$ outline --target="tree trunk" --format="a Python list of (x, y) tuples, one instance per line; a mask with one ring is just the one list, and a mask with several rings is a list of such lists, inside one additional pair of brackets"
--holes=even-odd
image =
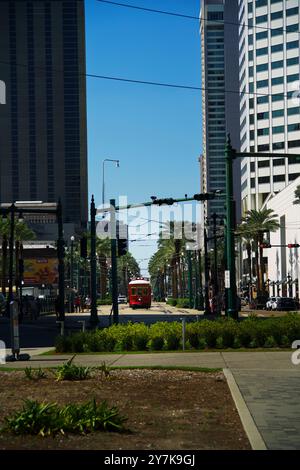
[(261, 287), (260, 292), (264, 292), (265, 291), (264, 282), (264, 266), (263, 253), (263, 249), (261, 246), (261, 245), (263, 242), (263, 235), (262, 233), (259, 237), (259, 263), (260, 275)]
[(178, 293), (177, 276), (177, 264), (175, 259), (173, 257), (172, 262), (171, 268), (172, 270), (172, 297), (175, 299), (179, 298), (178, 297)]
[(246, 246), (247, 252), (248, 269), (249, 281), (249, 300), (252, 300), (252, 250), (251, 243), (247, 243), (247, 248)]
[(258, 247), (259, 241), (257, 237), (255, 240), (255, 264), (256, 268), (257, 286), (257, 294), (258, 296), (261, 291), (261, 281), (260, 275), (259, 256), (259, 249)]

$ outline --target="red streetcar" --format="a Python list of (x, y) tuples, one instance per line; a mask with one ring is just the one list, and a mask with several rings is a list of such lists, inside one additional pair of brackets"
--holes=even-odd
[(128, 288), (128, 294), (129, 304), (132, 309), (138, 308), (139, 307), (143, 307), (147, 309), (151, 308), (151, 287), (150, 282), (144, 279), (137, 279), (130, 282)]

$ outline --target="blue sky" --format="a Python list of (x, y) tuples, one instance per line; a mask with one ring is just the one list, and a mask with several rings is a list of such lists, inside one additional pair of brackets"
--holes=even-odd
[[(120, 159), (120, 169), (111, 164), (106, 165), (106, 199), (126, 195), (130, 202), (148, 201), (151, 195), (166, 197), (184, 197), (185, 192), (191, 195), (199, 191), (199, 166), (197, 159), (201, 152), (201, 92), (155, 87), (87, 78), (88, 106), (89, 193), (95, 195), (96, 204), (101, 203), (102, 180), (102, 162), (104, 158)], [(155, 14), (109, 5), (93, 0), (86, 0), (86, 34), (87, 72), (102, 75), (197, 86), (201, 86), (200, 40), (198, 21)], [(125, 3), (199, 16), (199, 0), (121, 0)], [(154, 241), (151, 247), (137, 248), (137, 244), (131, 246), (131, 250), (139, 259), (153, 252)]]

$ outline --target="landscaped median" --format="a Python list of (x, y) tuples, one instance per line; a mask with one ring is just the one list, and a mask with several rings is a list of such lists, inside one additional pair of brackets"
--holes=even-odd
[(132, 449), (140, 450), (163, 449), (234, 449), (243, 450), (251, 447), (222, 371), (167, 368), (122, 369), (114, 370), (104, 363), (99, 367), (83, 367), (75, 364), (73, 358), (55, 369), (33, 369), (4, 371), (0, 370), (1, 393), (0, 416), (0, 450), (19, 449), (74, 449), (86, 450), (109, 449), (113, 450)]
[[(284, 317), (263, 319), (253, 316), (241, 321), (236, 321), (231, 319), (203, 320), (187, 323), (185, 327), (185, 339), (184, 350), (222, 349), (231, 348), (237, 349), (242, 348), (290, 348), (293, 341), (300, 339), (300, 315), (296, 313), (290, 313)], [(111, 327), (56, 337), (56, 353), (70, 352), (80, 353), (87, 352), (156, 351), (173, 351), (183, 349), (182, 323), (178, 322), (158, 322), (150, 326), (140, 323), (131, 323), (111, 326)]]

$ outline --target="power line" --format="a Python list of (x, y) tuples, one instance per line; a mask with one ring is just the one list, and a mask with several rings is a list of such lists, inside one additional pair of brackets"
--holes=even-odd
[(252, 25), (248, 23), (232, 22), (220, 20), (202, 18), (198, 16), (188, 15), (176, 12), (173, 12), (137, 6), (138, 5), (119, 3), (121, 2), (116, 2), (108, 0), (96, 0), (99, 2), (107, 4), (114, 6), (122, 7), (139, 10), (144, 12), (160, 14), (187, 19), (196, 20), (199, 22), (204, 22), (217, 24), (224, 25), (226, 24), (234, 26), (241, 26), (246, 27), (250, 29), (251, 28), (266, 30), (279, 30), (279, 29), (283, 32), (287, 32), (288, 30), (281, 28), (271, 28), (262, 26)]
[[(212, 91), (220, 93), (238, 94), (242, 95), (261, 96), (269, 97), (272, 96), (280, 96), (288, 98), (290, 94), (280, 93), (267, 93), (251, 92), (236, 90), (229, 90), (218, 88), (213, 87), (209, 88), (205, 87), (199, 87), (186, 85), (174, 84), (163, 82), (157, 82), (141, 80), (134, 79), (130, 79), (123, 77), (108, 76), (95, 74), (83, 73), (85, 74), (78, 73), (79, 76), (85, 76), (91, 78), (101, 79), (136, 84), (155, 86), (171, 88), (178, 89), (182, 89), (194, 91), (205, 91), (209, 92)], [(22, 67), (29, 67), (25, 64), (16, 63), (15, 66)], [(53, 72), (58, 73), (64, 73), (64, 70), (58, 70), (52, 69)], [(0, 63), (7, 65), (11, 65), (11, 62), (4, 61), (0, 61)], [(44, 67), (40, 67), (36, 66), (33, 68), (43, 70), (47, 69)]]

